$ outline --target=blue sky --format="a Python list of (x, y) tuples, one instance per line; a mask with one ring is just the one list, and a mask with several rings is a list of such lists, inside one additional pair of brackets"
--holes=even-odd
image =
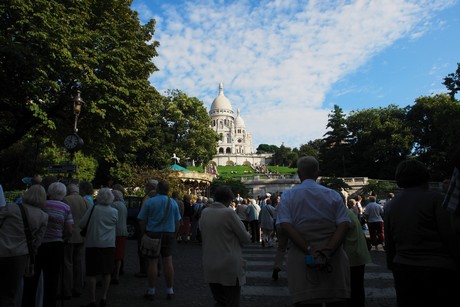
[(169, 89), (178, 89), (201, 100), (208, 109), (218, 93), (219, 82), (223, 82), (225, 96), (230, 100), (235, 114), (239, 108), (248, 131), (252, 133), (254, 150), (260, 144), (284, 145), (293, 148), (322, 137), (326, 131), (328, 116), (336, 103), (346, 113), (355, 110), (384, 107), (393, 104), (403, 107), (413, 104), (417, 97), (447, 92), (441, 81), (446, 75), (455, 71), (460, 60), (460, 0), (336, 0), (317, 0), (231, 1), (221, 0), (183, 1), (133, 0), (132, 8), (138, 12), (142, 23), (154, 18), (156, 23), (154, 40), (160, 41), (159, 56), (152, 60), (160, 70), (149, 78), (153, 86), (162, 93)]

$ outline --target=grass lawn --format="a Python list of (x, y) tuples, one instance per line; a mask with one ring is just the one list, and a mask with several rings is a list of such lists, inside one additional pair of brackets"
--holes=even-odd
[[(235, 178), (247, 176), (251, 176), (261, 174), (255, 171), (249, 166), (218, 166), (217, 168), (220, 176), (231, 177), (235, 177)], [(266, 167), (272, 172), (275, 173), (291, 175), (295, 173), (297, 169), (293, 168), (276, 166), (270, 166)], [(194, 167), (190, 166), (186, 168), (192, 171), (196, 171), (204, 174), (204, 169), (201, 167)]]

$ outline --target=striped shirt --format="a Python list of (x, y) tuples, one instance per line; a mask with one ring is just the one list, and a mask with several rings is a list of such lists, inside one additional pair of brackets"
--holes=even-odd
[(47, 200), (46, 205), (44, 210), (48, 215), (48, 223), (43, 242), (48, 242), (63, 241), (65, 226), (67, 224), (74, 224), (73, 218), (71, 212), (70, 206), (60, 201), (54, 200)]

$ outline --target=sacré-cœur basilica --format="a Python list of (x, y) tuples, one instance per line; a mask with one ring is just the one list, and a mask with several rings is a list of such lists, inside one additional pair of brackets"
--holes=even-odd
[(220, 137), (217, 147), (217, 153), (211, 161), (218, 166), (238, 165), (259, 166), (268, 165), (271, 160), (272, 154), (255, 154), (252, 143), (252, 135), (246, 129), (245, 122), (241, 116), (239, 107), (235, 118), (232, 106), (228, 98), (224, 94), (223, 82), (219, 83), (219, 94), (213, 101), (209, 113), (211, 120), (211, 126), (217, 133)]

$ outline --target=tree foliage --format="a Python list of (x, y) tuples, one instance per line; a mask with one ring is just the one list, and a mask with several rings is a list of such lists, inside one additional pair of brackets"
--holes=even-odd
[(334, 190), (340, 193), (342, 191), (346, 191), (352, 188), (349, 186), (344, 180), (340, 178), (330, 177), (321, 177), (319, 183), (324, 186)]
[(234, 195), (240, 194), (240, 196), (245, 198), (250, 196), (249, 195), (249, 189), (243, 184), (241, 180), (233, 178), (225, 177), (220, 177), (212, 181), (211, 185), (210, 190), (211, 195), (214, 195), (216, 190), (219, 186), (225, 185), (230, 187)]
[(260, 154), (265, 153), (274, 153), (278, 150), (278, 146), (275, 145), (261, 144), (257, 147), (256, 152), (256, 153)]
[(291, 149), (292, 148), (287, 147), (282, 144), (279, 148), (275, 150), (275, 152), (273, 156), (273, 165), (276, 166), (289, 166), (291, 165), (293, 161), (297, 160), (297, 154), (293, 155)]
[(349, 133), (347, 127), (347, 123), (345, 115), (342, 109), (338, 106), (334, 104), (334, 108), (328, 116), (329, 120), (327, 126), (330, 130), (325, 133), (320, 151), (321, 153), (320, 162), (322, 166), (322, 171), (329, 176), (348, 176), (347, 169), (347, 162), (350, 161), (349, 157), (350, 151), (348, 150), (349, 144), (348, 137)]
[(157, 69), (151, 60), (157, 55), (156, 49), (158, 42), (152, 41), (155, 22), (151, 21), (142, 26), (136, 13), (130, 9), (131, 1), (124, 0), (106, 1), (70, 1), (44, 0), (28, 1), (10, 0), (7, 4), (0, 6), (0, 81), (2, 85), (0, 92), (0, 150), (8, 147), (28, 134), (33, 135), (37, 132), (49, 138), (50, 142), (60, 144), (66, 134), (73, 132), (73, 121), (72, 98), (76, 90), (81, 90), (85, 104), (80, 115), (79, 134), (85, 141), (84, 152), (95, 157), (115, 161), (138, 146), (140, 138), (146, 131), (148, 120), (154, 106), (156, 92), (147, 79)]
[(184, 93), (179, 90), (169, 90), (166, 96), (162, 97), (161, 106), (153, 116), (151, 124), (145, 138), (145, 142), (146, 146), (138, 152), (137, 156), (138, 164), (144, 164), (159, 168), (164, 168), (172, 164), (172, 158), (173, 154), (180, 158), (181, 163), (189, 160), (193, 160), (200, 165), (206, 165), (216, 153), (216, 147), (218, 139), (218, 135), (210, 126), (211, 120), (203, 102), (194, 97), (189, 97)]
[(449, 92), (450, 97), (451, 97), (453, 101), (455, 99), (455, 95), (460, 91), (460, 63), (457, 63), (457, 68), (455, 72), (453, 73), (447, 74), (449, 75), (444, 78), (444, 80), (443, 84), (445, 85)]
[(410, 155), (413, 144), (413, 138), (412, 133), (405, 121), (406, 110), (390, 104), (387, 108), (375, 108), (352, 112), (347, 119), (347, 126), (350, 132), (350, 138), (351, 144), (350, 151), (354, 158), (349, 170), (353, 176), (366, 176), (371, 178), (394, 179), (394, 172), (398, 163), (406, 158)]
[(448, 155), (451, 149), (455, 147), (460, 141), (460, 103), (451, 99), (450, 95), (442, 94), (437, 95), (417, 98), (415, 103), (410, 109), (407, 114), (407, 124), (413, 132), (414, 138), (414, 154), (431, 169), (433, 176), (438, 179), (451, 172), (447, 165)]
[(320, 151), (323, 145), (324, 140), (320, 139), (315, 139), (317, 140), (310, 141), (306, 144), (302, 144), (299, 148), (298, 151), (298, 155), (299, 157), (306, 156), (312, 156), (318, 159), (320, 154)]
[(361, 194), (366, 195), (371, 194), (376, 195), (377, 199), (385, 199), (390, 192), (393, 193), (398, 190), (398, 187), (395, 182), (391, 181), (379, 180), (374, 180), (369, 180), (368, 184), (365, 186), (363, 188), (360, 192)]

